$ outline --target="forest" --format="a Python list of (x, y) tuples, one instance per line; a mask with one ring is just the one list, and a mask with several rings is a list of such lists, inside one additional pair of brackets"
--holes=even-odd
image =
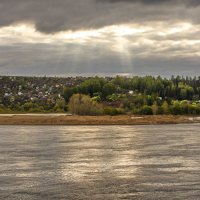
[[(129, 78), (118, 76), (117, 77), (108, 79), (96, 77), (86, 80), (78, 86), (64, 89), (64, 97), (69, 106), (69, 110), (74, 113), (83, 114), (96, 114), (96, 110), (101, 114), (102, 113), (113, 115), (118, 114), (127, 114), (127, 113), (148, 115), (165, 114), (181, 115), (182, 114), (200, 114), (200, 103), (199, 99), (200, 95), (200, 79), (195, 77), (194, 78), (184, 77), (172, 77), (169, 79), (158, 77), (147, 76), (145, 77), (135, 77)], [(88, 103), (81, 100), (87, 97), (83, 95), (87, 95)], [(93, 105), (91, 109), (86, 109), (87, 105)], [(96, 109), (94, 105), (98, 105), (98, 107), (102, 107), (103, 109)], [(76, 110), (80, 107), (79, 111)], [(88, 113), (84, 110), (88, 110)], [(83, 112), (81, 109), (83, 107)], [(78, 94), (80, 95), (73, 95)]]
[(0, 82), (0, 112), (3, 113), (18, 112), (22, 113), (27, 112), (35, 112), (39, 113), (44, 112), (67, 112), (78, 115), (115, 115), (126, 114), (149, 115), (160, 115), (164, 114), (181, 115), (200, 115), (200, 77), (183, 77), (179, 76), (168, 78), (148, 76), (140, 77), (137, 76), (131, 77), (118, 76), (114, 77), (95, 77), (70, 77), (66, 78), (52, 77), (1, 77)]

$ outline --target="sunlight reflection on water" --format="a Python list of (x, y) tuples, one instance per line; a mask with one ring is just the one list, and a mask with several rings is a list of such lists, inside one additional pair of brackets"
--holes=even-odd
[(199, 124), (191, 125), (129, 126), (0, 126), (0, 199), (110, 199), (176, 199), (197, 199), (200, 195), (200, 145)]

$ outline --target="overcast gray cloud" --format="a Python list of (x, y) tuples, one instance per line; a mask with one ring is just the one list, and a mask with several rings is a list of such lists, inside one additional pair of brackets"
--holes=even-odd
[(200, 2), (199, 0), (97, 0), (95, 1), (108, 2), (114, 3), (121, 2), (130, 2), (132, 3), (139, 2), (143, 4), (161, 4), (165, 3), (164, 4), (168, 3), (171, 4), (169, 3), (178, 4), (194, 5), (198, 5)]
[(147, 74), (168, 76), (173, 74), (188, 75), (196, 75), (200, 74), (200, 0), (89, 0), (0, 0), (0, 74), (15, 75), (52, 75), (91, 74), (115, 74), (120, 73), (124, 74), (141, 75)]
[(104, 27), (104, 26), (122, 23), (148, 23), (146, 22), (165, 20), (163, 21), (172, 20), (177, 21), (182, 20), (195, 21), (193, 22), (198, 23), (200, 19), (200, 14), (199, 16), (200, 9), (198, 6), (200, 2), (199, 0), (130, 0), (55, 0), (4, 0), (0, 0), (0, 26), (6, 26), (13, 23), (22, 22), (30, 22), (36, 25), (37, 29), (44, 32), (56, 32), (62, 30), (73, 30)]
[(144, 4), (157, 4), (170, 3), (174, 2), (176, 3), (179, 1), (175, 0), (95, 0), (98, 2), (109, 2), (113, 3), (124, 2), (136, 3), (137, 2)]

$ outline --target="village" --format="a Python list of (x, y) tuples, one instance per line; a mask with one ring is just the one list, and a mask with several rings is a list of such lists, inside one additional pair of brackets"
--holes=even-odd
[(29, 106), (32, 106), (34, 110), (39, 112), (42, 107), (50, 109), (54, 107), (56, 103), (64, 101), (62, 95), (64, 87), (71, 87), (79, 84), (85, 79), (82, 77), (69, 77), (65, 78), (49, 77), (31, 77), (9, 76), (0, 76), (0, 109), (4, 107), (9, 108), (12, 110), (15, 108), (14, 110), (22, 111), (28, 109)]

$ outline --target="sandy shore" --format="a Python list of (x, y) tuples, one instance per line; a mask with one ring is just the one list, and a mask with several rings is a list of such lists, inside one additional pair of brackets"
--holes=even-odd
[(167, 124), (171, 124), (192, 123), (196, 123), (200, 122), (200, 117), (177, 116), (166, 115), (164, 116), (136, 116), (132, 115), (110, 116), (72, 116), (65, 114), (1, 114), (0, 117), (0, 125), (55, 125), (116, 125), (134, 125)]

